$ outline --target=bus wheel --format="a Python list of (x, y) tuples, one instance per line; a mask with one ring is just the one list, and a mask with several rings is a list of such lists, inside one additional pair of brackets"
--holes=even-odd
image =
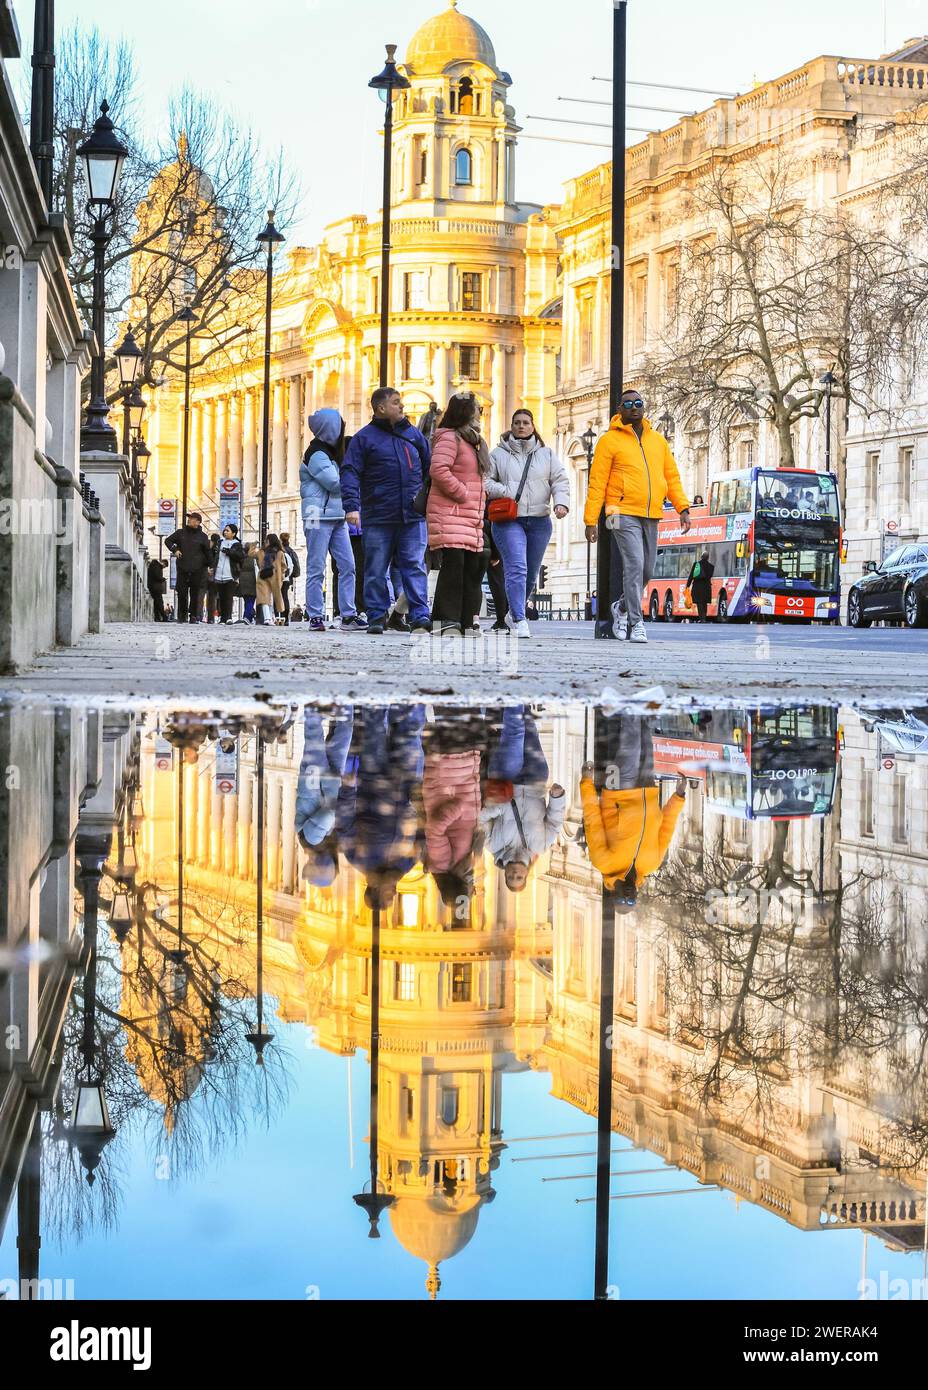
[(672, 594), (669, 590), (665, 596), (663, 608), (663, 614), (665, 622), (672, 622), (674, 619), (674, 603)]
[(722, 591), (719, 596), (717, 607), (717, 618), (719, 622), (726, 622), (728, 619), (728, 601), (726, 592)]
[(649, 603), (649, 608), (648, 615), (650, 621), (655, 623), (659, 621), (660, 617), (660, 609), (658, 597), (656, 593), (652, 593)]

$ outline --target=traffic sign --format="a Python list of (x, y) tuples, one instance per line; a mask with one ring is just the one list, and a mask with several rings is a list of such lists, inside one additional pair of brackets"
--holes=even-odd
[(158, 502), (158, 511), (157, 534), (162, 537), (171, 535), (176, 530), (177, 522), (177, 503), (175, 499), (161, 498)]
[(897, 533), (899, 524), (895, 519), (885, 520), (885, 528), (888, 533)]
[(242, 518), (243, 488), (241, 478), (227, 478), (220, 479), (218, 486), (219, 504), (219, 527), (220, 531), (227, 525), (231, 523), (237, 526), (240, 537), (242, 530)]

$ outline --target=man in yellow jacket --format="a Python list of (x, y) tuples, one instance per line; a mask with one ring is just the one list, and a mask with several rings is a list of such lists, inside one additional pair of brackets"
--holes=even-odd
[(611, 530), (621, 556), (629, 641), (647, 642), (642, 612), (642, 591), (653, 575), (656, 555), (658, 523), (667, 497), (679, 514), (683, 533), (690, 531), (689, 503), (681, 484), (678, 468), (666, 439), (644, 418), (644, 402), (636, 390), (623, 391), (619, 413), (611, 419), (609, 430), (598, 440), (592, 464), (584, 516), (587, 540), (595, 543), (600, 512), (605, 504), (607, 530)]

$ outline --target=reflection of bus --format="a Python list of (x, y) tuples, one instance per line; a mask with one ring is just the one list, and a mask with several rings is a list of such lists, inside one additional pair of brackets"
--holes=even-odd
[(838, 726), (836, 709), (825, 705), (792, 708), (675, 712), (659, 716), (653, 742), (657, 774), (684, 773), (704, 781), (707, 808), (735, 818), (779, 820), (829, 815), (834, 801), (838, 759)]
[(684, 591), (694, 563), (706, 551), (714, 568), (709, 614), (724, 620), (732, 618), (768, 618), (840, 622), (840, 582), (841, 516), (835, 475), (828, 473), (790, 469), (769, 470), (755, 469), (720, 476), (712, 483), (708, 507), (691, 508), (691, 531), (684, 537), (673, 513), (659, 523), (655, 575), (645, 591), (644, 609), (653, 622), (694, 615), (684, 604)]

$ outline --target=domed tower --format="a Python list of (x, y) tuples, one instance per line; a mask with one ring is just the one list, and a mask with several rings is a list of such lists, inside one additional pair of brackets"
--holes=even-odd
[(454, 204), (478, 205), (481, 215), (502, 221), (517, 220), (514, 187), (514, 152), (519, 128), (506, 98), (512, 78), (497, 66), (493, 44), (481, 25), (459, 11), (455, 0), (448, 9), (422, 25), (410, 42), (402, 69), (412, 86), (396, 97), (394, 137), (396, 157), (395, 207), (402, 212), (404, 205), (415, 201), (418, 213), (439, 217), (454, 211)]

